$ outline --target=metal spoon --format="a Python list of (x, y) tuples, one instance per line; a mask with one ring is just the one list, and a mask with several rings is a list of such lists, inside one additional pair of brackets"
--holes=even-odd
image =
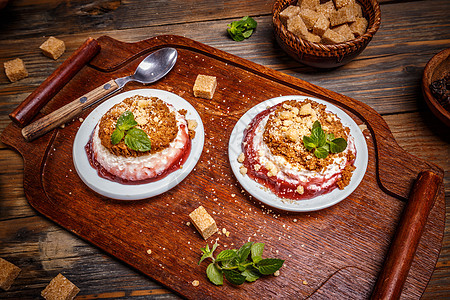
[(22, 130), (22, 134), (27, 141), (31, 141), (53, 129), (65, 123), (78, 115), (84, 110), (91, 106), (101, 102), (120, 90), (130, 81), (136, 81), (145, 84), (156, 82), (163, 77), (172, 69), (176, 62), (177, 58), (177, 51), (173, 48), (163, 48), (148, 55), (138, 66), (134, 74), (132, 75), (116, 79), (112, 79), (103, 85), (98, 87), (77, 99), (25, 127)]

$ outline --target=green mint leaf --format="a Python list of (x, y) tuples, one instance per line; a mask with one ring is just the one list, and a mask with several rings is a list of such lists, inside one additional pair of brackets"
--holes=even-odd
[(251, 257), (253, 262), (255, 263), (259, 262), (262, 258), (262, 256), (263, 252), (265, 243), (254, 243), (251, 248)]
[(234, 41), (238, 41), (239, 42), (244, 40), (245, 38), (242, 32), (242, 31), (239, 30), (235, 28), (232, 30), (228, 29), (228, 32), (230, 36), (231, 36)]
[(111, 143), (114, 145), (118, 144), (122, 139), (124, 136), (125, 132), (116, 127), (116, 128), (111, 135)]
[(129, 111), (125, 111), (125, 112), (121, 114), (116, 124), (116, 128), (118, 128), (125, 131), (130, 129), (138, 124), (134, 119), (134, 117), (133, 113)]
[(261, 274), (256, 268), (252, 267), (251, 267), (249, 268), (248, 268), (241, 273), (242, 276), (245, 276), (247, 282), (253, 282), (260, 278)]
[(223, 275), (224, 273), (226, 279), (231, 283), (236, 285), (240, 285), (244, 283), (246, 279), (246, 276), (241, 275), (240, 273), (235, 270), (228, 270), (224, 269), (223, 271)]
[(279, 259), (275, 259), (271, 258), (273, 259), (263, 259), (256, 264), (256, 267), (261, 274), (265, 275), (269, 275), (274, 273), (281, 268), (284, 262), (284, 260)]
[(347, 146), (347, 141), (343, 138), (338, 138), (333, 140), (329, 143), (330, 147), (330, 152), (333, 153), (339, 153), (345, 150)]
[(207, 268), (206, 271), (207, 276), (208, 278), (213, 284), (218, 285), (223, 285), (223, 273), (221, 269), (214, 263), (210, 263)]
[(237, 252), (237, 259), (239, 263), (242, 263), (247, 260), (248, 257), (251, 251), (251, 249), (253, 242), (248, 242), (242, 246)]
[(210, 254), (211, 253), (204, 253), (198, 263), (199, 266), (201, 262), (202, 262), (207, 258), (211, 257)]
[(244, 21), (246, 25), (246, 28), (249, 29), (255, 29), (257, 26), (257, 22), (252, 18), (248, 16), (244, 16), (246, 17), (243, 17), (242, 21)]
[(224, 250), (218, 254), (215, 260), (217, 262), (230, 261), (236, 258), (237, 256), (237, 255), (236, 251), (231, 249), (226, 249), (228, 250)]
[(319, 121), (317, 120), (313, 123), (312, 130), (312, 131), (318, 128), (320, 128), (321, 130), (321, 125)]
[(311, 137), (314, 137), (317, 141), (317, 147), (322, 147), (326, 142), (326, 135), (324, 131), (322, 130), (321, 125), (319, 121), (315, 121), (312, 128)]
[(322, 159), (326, 158), (327, 157), (329, 153), (327, 149), (324, 147), (319, 147), (321, 148), (316, 148), (314, 152), (314, 154), (317, 158)]
[(134, 127), (127, 131), (124, 141), (127, 146), (131, 149), (137, 151), (143, 151), (141, 152), (149, 151), (151, 148), (151, 142), (147, 134), (141, 129)]
[(242, 41), (247, 38), (248, 38), (252, 35), (254, 30), (257, 26), (257, 22), (252, 18), (248, 16), (247, 16), (242, 18), (243, 19), (236, 21), (231, 22), (233, 23), (226, 25), (228, 26), (227, 31), (231, 38), (236, 41)]
[(242, 34), (244, 38), (248, 38), (252, 35), (253, 31), (253, 29), (249, 29), (249, 30), (244, 31)]
[(318, 145), (318, 140), (313, 137), (304, 136), (303, 138), (303, 142), (305, 147), (308, 151), (315, 149)]

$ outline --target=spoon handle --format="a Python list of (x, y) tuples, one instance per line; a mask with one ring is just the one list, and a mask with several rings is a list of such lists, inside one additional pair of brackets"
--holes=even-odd
[(113, 80), (111, 80), (106, 83), (98, 87), (73, 101), (60, 108), (36, 121), (27, 126), (22, 129), (22, 134), (26, 141), (31, 141), (57, 127), (69, 121), (81, 113), (83, 109), (94, 103), (100, 99), (111, 94), (119, 89), (119, 85)]

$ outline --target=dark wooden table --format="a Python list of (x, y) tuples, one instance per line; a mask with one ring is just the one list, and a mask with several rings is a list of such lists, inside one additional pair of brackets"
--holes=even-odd
[[(424, 299), (448, 298), (450, 294), (450, 163), (450, 130), (433, 116), (423, 100), (420, 83), (424, 66), (433, 55), (450, 46), (450, 2), (446, 0), (408, 1), (381, 1), (382, 19), (381, 27), (365, 51), (351, 63), (335, 70), (321, 71), (297, 63), (284, 54), (274, 39), (271, 21), (271, 9), (273, 1), (139, 1), (135, 0), (73, 1), (46, 1), (12, 0), (0, 13), (0, 62), (19, 57), (26, 63), (30, 77), (10, 84), (4, 72), (0, 72), (0, 132), (11, 122), (7, 115), (20, 103), (90, 36), (95, 38), (104, 35), (126, 42), (134, 42), (164, 34), (181, 35), (361, 101), (369, 105), (382, 115), (400, 146), (410, 153), (424, 160), (435, 163), (445, 170), (444, 180), (447, 212), (445, 230), (441, 253), (432, 277), (423, 295)], [(39, 298), (40, 292), (53, 277), (60, 272), (66, 274), (81, 288), (78, 299), (109, 298), (138, 298), (147, 299), (178, 298), (169, 291), (121, 262), (75, 236), (39, 214), (28, 203), (23, 192), (23, 161), (19, 154), (0, 143), (0, 256), (21, 267), (23, 272), (8, 292), (0, 291), (0, 298)], [(259, 26), (251, 38), (242, 42), (234, 42), (226, 34), (227, 24), (246, 15), (254, 16)], [(61, 58), (55, 61), (43, 56), (37, 47), (49, 36), (55, 36), (65, 41), (67, 49)]]

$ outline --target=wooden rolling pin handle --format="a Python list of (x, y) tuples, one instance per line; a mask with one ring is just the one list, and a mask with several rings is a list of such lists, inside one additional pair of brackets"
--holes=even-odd
[(73, 101), (36, 121), (27, 126), (22, 129), (22, 134), (26, 141), (31, 141), (57, 127), (71, 120), (80, 114), (84, 108), (89, 106), (98, 100), (109, 95), (120, 88), (114, 80), (110, 80), (110, 81), (102, 85)]
[(416, 251), (429, 214), (434, 204), (437, 192), (442, 181), (441, 177), (430, 171), (426, 171), (419, 174), (408, 200), (398, 226), (383, 267), (374, 288), (371, 299), (399, 299)]
[(17, 124), (22, 127), (28, 124), (48, 102), (52, 98), (73, 78), (75, 74), (93, 58), (100, 51), (100, 46), (96, 40), (92, 38), (88, 38), (71, 56), (67, 59), (34, 91), (8, 116)]

